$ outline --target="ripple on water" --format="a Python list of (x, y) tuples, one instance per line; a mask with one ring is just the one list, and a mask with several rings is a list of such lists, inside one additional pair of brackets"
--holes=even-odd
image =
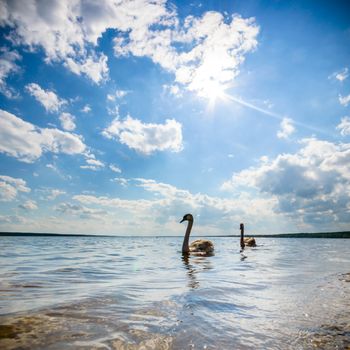
[[(216, 255), (209, 258), (199, 257), (180, 258), (181, 241), (173, 238), (115, 239), (97, 238), (65, 240), (61, 237), (53, 242), (49, 240), (18, 242), (8, 240), (0, 268), (0, 287), (5, 289), (0, 301), (0, 349), (5, 349), (143, 349), (147, 348), (166, 349), (300, 349), (331, 349), (332, 342), (340, 349), (349, 347), (350, 273), (344, 272), (350, 241), (337, 242), (285, 240), (259, 241), (260, 247), (245, 250), (243, 261), (238, 245), (235, 249), (231, 238), (215, 238)], [(339, 259), (330, 259), (328, 251), (336, 251)], [(11, 256), (10, 252), (16, 250), (24, 253)], [(310, 249), (317, 253), (311, 256)], [(54, 258), (47, 260), (51, 253)], [(25, 265), (29, 270), (21, 269)]]

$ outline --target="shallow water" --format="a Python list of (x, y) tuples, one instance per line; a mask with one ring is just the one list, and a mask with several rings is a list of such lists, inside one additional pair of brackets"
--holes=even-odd
[(191, 257), (184, 259), (180, 254), (181, 238), (160, 237), (132, 238), (80, 237), (0, 237), (0, 349), (259, 349), (350, 349), (350, 239), (258, 239), (259, 246), (240, 253), (237, 238), (212, 238), (215, 244), (215, 255), (210, 257)]

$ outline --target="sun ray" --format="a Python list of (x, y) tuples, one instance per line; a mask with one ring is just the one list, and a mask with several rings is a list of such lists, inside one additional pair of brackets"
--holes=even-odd
[[(259, 107), (252, 104), (243, 100), (233, 96), (225, 93), (225, 98), (241, 105), (257, 111), (264, 114), (272, 117), (282, 121), (286, 116), (281, 115), (270, 111)], [(322, 129), (303, 123), (293, 120), (293, 123), (298, 126), (305, 128), (314, 132), (316, 132), (328, 135), (332, 135), (332, 133), (327, 130)]]

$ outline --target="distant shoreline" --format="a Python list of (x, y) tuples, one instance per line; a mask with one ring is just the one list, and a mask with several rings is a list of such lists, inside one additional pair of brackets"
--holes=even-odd
[(0, 236), (31, 236), (52, 237), (50, 236), (59, 237), (68, 237), (66, 236), (73, 237), (115, 237), (113, 236), (108, 235), (80, 234), (69, 234), (49, 233), (43, 233), (25, 232), (0, 232)]
[[(350, 231), (343, 231), (341, 232), (330, 232), (308, 233), (297, 233), (275, 234), (252, 234), (251, 236), (255, 237), (260, 238), (350, 238)], [(240, 237), (240, 235), (231, 235), (231, 237)], [(250, 236), (248, 233), (247, 236)]]
[[(343, 231), (339, 232), (330, 232), (308, 233), (296, 233), (274, 234), (257, 234), (251, 235), (257, 238), (330, 238), (339, 239), (350, 238), (350, 231)], [(48, 233), (19, 232), (0, 232), (0, 236), (14, 236), (23, 237), (27, 236), (34, 237), (34, 236), (41, 237), (182, 237), (180, 236), (161, 236), (157, 235), (151, 236), (132, 236), (102, 235), (90, 234), (92, 235), (84, 234), (70, 234)], [(217, 235), (215, 236), (201, 236), (204, 237), (239, 237), (239, 235)]]

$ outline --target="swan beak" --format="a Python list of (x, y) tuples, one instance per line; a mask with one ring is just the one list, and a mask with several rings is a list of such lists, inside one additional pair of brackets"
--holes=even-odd
[(183, 219), (179, 222), (181, 223), (186, 220), (184, 219)]

